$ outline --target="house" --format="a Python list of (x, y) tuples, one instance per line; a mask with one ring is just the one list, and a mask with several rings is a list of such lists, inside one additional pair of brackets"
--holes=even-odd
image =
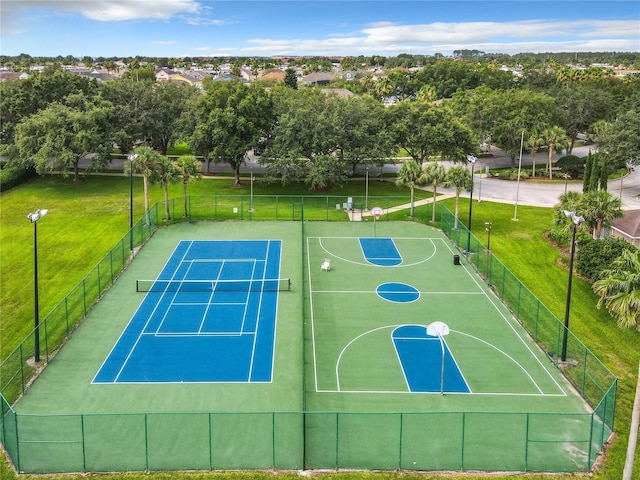
[(322, 92), (327, 95), (334, 95), (342, 99), (348, 99), (354, 96), (355, 94), (349, 90), (342, 88), (335, 88), (337, 89), (329, 88), (324, 88), (323, 87)]
[(314, 72), (305, 76), (301, 80), (302, 85), (326, 85), (330, 83), (335, 77), (335, 75), (331, 73), (321, 72)]
[(174, 71), (169, 69), (163, 68), (164, 69), (159, 69), (155, 70), (155, 75), (156, 81), (168, 81), (172, 79), (176, 74), (176, 72)]
[(279, 69), (271, 69), (262, 73), (258, 79), (259, 80), (267, 80), (284, 81), (286, 74), (285, 72)]
[(623, 238), (628, 242), (640, 249), (640, 209), (635, 210), (627, 210), (622, 218), (614, 219), (610, 228), (610, 236), (618, 238)]
[(15, 79), (22, 80), (29, 78), (29, 74), (28, 74), (24, 72), (19, 72), (1, 71), (0, 74), (0, 82), (7, 80), (11, 80)]
[(206, 74), (202, 74), (202, 72), (185, 72), (181, 73), (177, 73), (171, 76), (170, 81), (177, 84), (184, 83), (194, 86), (201, 87), (202, 85), (202, 81), (207, 77), (211, 78), (211, 76)]

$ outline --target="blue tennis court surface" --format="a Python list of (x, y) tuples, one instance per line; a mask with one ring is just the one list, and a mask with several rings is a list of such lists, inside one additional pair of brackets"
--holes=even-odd
[(116, 344), (94, 379), (94, 383), (247, 382), (270, 382), (272, 377), (281, 251), (281, 240), (222, 241), (180, 241), (158, 277), (149, 284), (148, 292)]
[(395, 329), (392, 336), (395, 348), (401, 363), (409, 389), (413, 392), (469, 393), (470, 390), (444, 339), (426, 334), (425, 326), (411, 325), (406, 325)]
[(394, 266), (402, 263), (402, 258), (392, 238), (367, 238), (361, 237), (359, 241), (365, 258), (369, 263), (380, 266)]

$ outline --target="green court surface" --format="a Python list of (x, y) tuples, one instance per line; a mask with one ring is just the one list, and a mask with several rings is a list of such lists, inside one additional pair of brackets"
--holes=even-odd
[[(374, 237), (374, 222), (193, 222), (159, 228), (17, 405), (20, 469), (25, 472), (269, 468), (281, 469), (328, 468), (440, 470), (588, 471), (598, 454), (593, 437), (607, 437), (609, 432), (497, 297), (465, 260), (454, 266), (453, 255), (459, 253), (442, 231), (411, 222), (376, 222), (375, 237), (392, 239), (402, 263), (383, 267), (369, 261), (358, 239)], [(155, 279), (180, 240), (282, 240), (281, 277), (291, 278), (292, 289), (278, 296), (272, 383), (232, 383), (92, 384), (93, 379), (145, 296), (136, 292), (136, 279)], [(402, 326), (425, 327), (438, 320), (451, 329), (443, 340), (468, 386), (469, 393), (411, 391), (405, 366), (421, 366), (421, 357), (406, 357), (392, 342), (392, 333)], [(375, 291), (388, 282), (412, 286), (420, 295), (410, 302), (389, 301)], [(440, 377), (441, 364), (436, 364), (425, 377)], [(320, 269), (325, 260), (330, 260), (330, 270)]]

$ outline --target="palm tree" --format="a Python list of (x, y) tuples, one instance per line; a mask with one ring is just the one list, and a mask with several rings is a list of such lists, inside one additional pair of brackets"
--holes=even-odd
[(536, 155), (537, 151), (545, 142), (539, 130), (534, 128), (534, 129), (530, 131), (526, 141), (526, 143), (531, 152), (532, 156), (532, 177), (535, 178), (536, 166)]
[(378, 80), (375, 85), (375, 94), (383, 100), (389, 96), (393, 91), (393, 84), (391, 80), (387, 77), (383, 77)]
[(559, 203), (555, 207), (555, 211), (554, 216), (556, 225), (566, 225), (566, 217), (563, 211), (573, 211), (579, 216), (583, 216), (582, 203), (583, 194), (576, 191), (569, 191), (559, 196)]
[(187, 185), (196, 178), (201, 178), (201, 162), (197, 160), (195, 156), (191, 155), (182, 155), (174, 163), (179, 172), (182, 176), (183, 180), (184, 215), (185, 219), (188, 216)]
[[(131, 163), (130, 168), (133, 168), (134, 172), (142, 174), (143, 178), (143, 184), (145, 211), (147, 225), (150, 225), (149, 210), (149, 205), (148, 186), (149, 182), (153, 183), (156, 181), (157, 171), (157, 166), (161, 161), (161, 154), (149, 147), (142, 146), (134, 149), (132, 153), (134, 159)], [(128, 175), (128, 169), (125, 173)]]
[(590, 190), (582, 196), (581, 207), (582, 213), (587, 223), (593, 230), (593, 238), (597, 239), (601, 238), (602, 227), (610, 225), (613, 219), (622, 217), (624, 213), (621, 209), (621, 199), (612, 195), (605, 190)]
[(603, 278), (593, 283), (593, 291), (601, 297), (597, 305), (599, 309), (604, 304), (609, 312), (618, 319), (618, 325), (628, 328), (634, 327), (640, 330), (640, 250), (624, 250), (621, 255), (612, 264), (612, 268), (603, 271)]
[(177, 183), (181, 177), (181, 173), (177, 166), (165, 156), (160, 156), (159, 162), (156, 165), (156, 172), (155, 179), (162, 187), (164, 192), (165, 208), (165, 215), (164, 220), (167, 221), (171, 219), (169, 204), (169, 196), (168, 187), (169, 183)]
[(565, 131), (562, 127), (554, 126), (544, 130), (542, 133), (542, 137), (544, 140), (548, 147), (548, 159), (547, 166), (549, 174), (549, 179), (552, 179), (552, 158), (554, 150), (559, 150), (567, 146), (567, 136)]
[(409, 159), (403, 163), (399, 169), (396, 181), (396, 184), (400, 186), (407, 186), (410, 188), (411, 202), (411, 217), (414, 217), (414, 191), (416, 186), (423, 183), (423, 174), (422, 167), (413, 159)]
[(423, 175), (423, 180), (425, 184), (432, 184), (432, 189), (433, 201), (432, 216), (431, 223), (435, 222), (436, 208), (437, 187), (446, 180), (447, 173), (445, 168), (437, 162), (431, 162), (424, 168)]
[(444, 185), (448, 187), (455, 187), (455, 222), (454, 229), (458, 229), (459, 205), (460, 194), (464, 188), (470, 192), (471, 186), (471, 172), (465, 167), (457, 165), (452, 167), (448, 171)]

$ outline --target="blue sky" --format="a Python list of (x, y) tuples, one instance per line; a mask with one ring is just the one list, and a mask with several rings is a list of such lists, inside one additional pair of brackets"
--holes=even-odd
[(609, 1), (572, 0), (568, 1), (509, 0), (505, 1), (458, 0), (440, 1), (339, 1), (287, 0), (283, 1), (137, 0), (1, 0), (0, 53), (6, 55), (25, 53), (34, 56), (159, 56), (163, 57), (206, 56), (380, 55), (393, 56), (403, 53), (432, 55), (437, 52), (448, 56), (456, 49), (475, 49), (490, 53), (582, 51), (640, 51), (640, 4), (639, 0)]

